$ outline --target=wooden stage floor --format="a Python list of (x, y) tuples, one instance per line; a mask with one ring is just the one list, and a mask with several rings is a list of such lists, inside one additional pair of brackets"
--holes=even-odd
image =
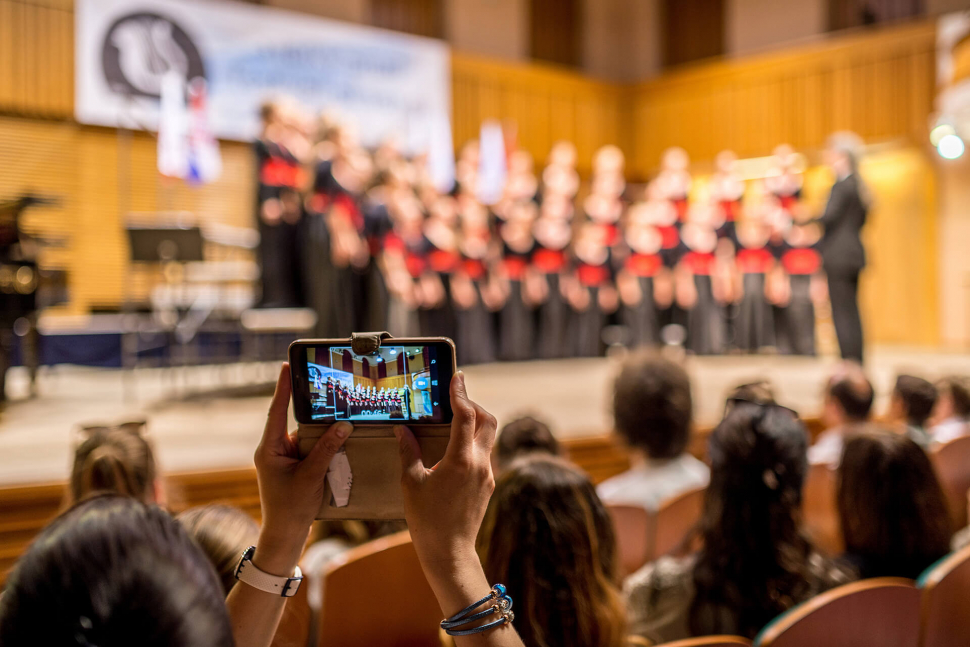
[[(9, 402), (0, 414), (0, 485), (61, 480), (68, 474), (75, 427), (82, 422), (115, 421), (128, 417), (146, 416), (162, 470), (180, 471), (249, 466), (264, 422), (276, 366), (263, 364), (169, 370), (143, 369), (134, 373), (63, 366), (43, 370), (38, 380), (38, 396), (26, 399), (26, 375), (15, 368), (8, 377)], [(532, 413), (548, 421), (560, 438), (604, 434), (610, 429), (611, 381), (617, 366), (616, 359), (578, 359), (558, 361), (484, 365), (465, 369), (470, 395), (498, 417), (500, 424), (522, 413)], [(736, 383), (763, 378), (772, 380), (783, 403), (807, 415), (817, 415), (824, 381), (836, 361), (832, 358), (797, 358), (762, 356), (691, 358), (687, 362), (693, 378), (697, 420), (703, 424), (716, 422), (727, 390)], [(883, 347), (870, 349), (868, 369), (878, 391), (877, 412), (884, 412), (895, 373), (910, 372), (933, 379), (948, 373), (970, 374), (970, 353)]]

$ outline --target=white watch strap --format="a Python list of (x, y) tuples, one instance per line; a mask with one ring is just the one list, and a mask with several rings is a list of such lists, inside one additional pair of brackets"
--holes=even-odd
[(237, 580), (264, 592), (271, 593), (285, 597), (293, 597), (298, 591), (303, 578), (301, 569), (297, 565), (293, 577), (284, 577), (272, 575), (258, 569), (251, 561), (252, 550), (248, 550), (243, 556), (237, 568), (235, 576)]

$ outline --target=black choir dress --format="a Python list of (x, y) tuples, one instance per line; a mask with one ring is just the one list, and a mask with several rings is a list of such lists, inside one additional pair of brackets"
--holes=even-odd
[(726, 336), (724, 313), (722, 305), (715, 300), (713, 293), (713, 273), (716, 259), (712, 252), (698, 252), (686, 249), (681, 260), (692, 273), (697, 295), (696, 302), (687, 314), (687, 332), (686, 349), (698, 355), (711, 355), (723, 353)]
[(654, 278), (663, 267), (663, 260), (659, 254), (631, 252), (624, 262), (624, 269), (637, 279), (642, 296), (640, 302), (634, 306), (624, 305), (622, 311), (622, 322), (630, 332), (630, 347), (655, 346), (660, 345), (660, 316), (654, 298)]
[(419, 311), (421, 334), (425, 336), (442, 336), (447, 337), (458, 343), (458, 334), (455, 308), (452, 300), (450, 284), (452, 274), (459, 269), (461, 257), (457, 249), (449, 250), (438, 248), (431, 241), (426, 239), (427, 251), (427, 269), (438, 276), (444, 289), (444, 297), (442, 302), (434, 308), (424, 308)]
[(330, 182), (330, 161), (325, 161), (318, 164), (315, 170), (314, 191), (308, 203), (301, 230), (304, 299), (304, 303), (318, 315), (315, 333), (317, 337), (333, 338), (338, 336), (338, 325), (333, 306), (336, 270), (330, 261), (331, 239), (327, 221), (333, 188)]
[(579, 285), (589, 290), (589, 305), (585, 310), (572, 313), (572, 345), (574, 357), (592, 357), (601, 356), (605, 350), (602, 335), (603, 329), (608, 321), (608, 315), (599, 307), (599, 290), (612, 286), (615, 278), (611, 251), (602, 263), (598, 264), (585, 262), (580, 259), (575, 259), (575, 274)]
[(788, 306), (780, 309), (782, 314), (782, 322), (789, 345), (786, 350), (794, 355), (814, 356), (816, 352), (815, 337), (815, 311), (811, 293), (811, 278), (821, 270), (822, 262), (817, 244), (805, 247), (793, 247), (785, 242), (780, 248), (781, 253), (780, 261), (791, 283), (791, 294)]
[[(677, 220), (677, 223), (669, 225), (658, 225), (657, 229), (661, 235), (661, 247), (660, 256), (665, 268), (674, 271), (684, 251), (681, 245), (679, 229), (681, 223)], [(658, 311), (659, 323), (661, 329), (665, 326), (674, 324), (687, 327), (688, 319), (687, 312), (673, 299), (668, 307)]]
[(495, 362), (496, 354), (495, 333), (492, 316), (482, 300), (482, 292), (488, 280), (488, 270), (485, 261), (480, 258), (472, 258), (463, 255), (461, 271), (473, 284), (476, 294), (475, 304), (467, 309), (456, 308), (458, 333), (457, 346), (457, 358), (461, 365)]
[(775, 260), (770, 250), (765, 246), (754, 248), (747, 248), (736, 242), (737, 248), (735, 259), (737, 270), (742, 276), (743, 294), (737, 314), (735, 342), (739, 350), (746, 352), (754, 352), (775, 346), (774, 324), (772, 308), (765, 296), (766, 277)]
[(568, 352), (567, 335), (571, 310), (561, 292), (562, 273), (566, 270), (568, 261), (565, 249), (552, 249), (538, 245), (533, 255), (533, 267), (545, 277), (548, 287), (548, 296), (537, 308), (537, 345), (538, 357), (542, 359), (564, 358)]
[(389, 317), (388, 307), (389, 295), (384, 278), (376, 261), (381, 256), (386, 238), (392, 228), (392, 222), (385, 204), (369, 198), (364, 201), (362, 209), (364, 220), (364, 235), (369, 249), (370, 259), (365, 272), (365, 287), (364, 310), (362, 321), (363, 330), (372, 331), (382, 331), (387, 329)]
[(257, 196), (256, 205), (258, 229), (260, 235), (259, 258), (261, 269), (261, 290), (260, 307), (293, 307), (301, 305), (303, 293), (301, 282), (303, 274), (300, 244), (300, 224), (282, 219), (275, 223), (266, 223), (262, 216), (262, 206), (267, 200), (278, 199), (286, 192), (298, 192), (302, 171), (299, 161), (281, 144), (265, 140), (259, 140), (253, 145), (257, 161)]
[(523, 282), (532, 260), (532, 256), (535, 246), (534, 241), (526, 251), (515, 251), (507, 243), (503, 244), (502, 266), (509, 282), (509, 293), (505, 303), (499, 314), (499, 358), (505, 361), (525, 361), (533, 358), (535, 354), (534, 341), (534, 310), (524, 301)]
[[(385, 236), (383, 251), (388, 254), (399, 254), (403, 259), (405, 267), (411, 280), (417, 282), (427, 269), (428, 240), (419, 232), (416, 236), (405, 239), (401, 234), (395, 231), (391, 231)], [(421, 335), (419, 312), (405, 302), (389, 295), (388, 308), (388, 329), (392, 335), (399, 337), (415, 337)]]

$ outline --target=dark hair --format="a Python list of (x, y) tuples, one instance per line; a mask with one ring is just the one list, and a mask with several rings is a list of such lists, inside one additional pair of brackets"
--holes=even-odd
[(869, 419), (874, 399), (874, 389), (860, 366), (850, 363), (846, 363), (841, 371), (831, 378), (828, 385), (828, 393), (831, 398), (836, 401), (848, 419), (854, 422), (861, 422)]
[(683, 453), (689, 441), (692, 418), (692, 401), (690, 379), (681, 365), (651, 353), (635, 354), (625, 362), (614, 384), (613, 410), (615, 429), (631, 446), (645, 450), (651, 458), (673, 458)]
[(902, 401), (907, 422), (912, 425), (920, 427), (924, 425), (932, 413), (938, 396), (937, 388), (927, 380), (919, 377), (904, 374), (897, 377), (893, 393)]
[(93, 493), (112, 492), (133, 497), (144, 502), (152, 502), (154, 498), (154, 488), (156, 477), (156, 465), (150, 443), (136, 430), (120, 428), (100, 428), (94, 431), (76, 448), (70, 482), (71, 503), (79, 501)]
[(711, 477), (700, 527), (705, 542), (692, 571), (696, 593), (690, 609), (689, 624), (693, 635), (724, 634), (732, 633), (752, 637), (771, 619), (812, 594), (809, 563), (812, 546), (799, 532), (799, 515), (802, 487), (807, 469), (807, 435), (802, 423), (787, 410), (780, 407), (737, 403), (713, 432), (710, 439)]
[(559, 443), (545, 423), (531, 416), (523, 416), (512, 421), (503, 426), (495, 443), (495, 450), (499, 466), (503, 468), (520, 456), (533, 453), (542, 453), (557, 456), (561, 453)]
[(499, 478), (478, 536), (477, 547), (489, 581), (505, 583), (514, 597), (518, 631), (526, 647), (617, 647), (625, 640), (625, 606), (615, 582), (617, 561), (615, 541), (611, 519), (588, 477), (569, 463), (554, 457), (536, 455), (519, 459)]
[(259, 534), (259, 525), (245, 512), (232, 506), (212, 504), (188, 509), (179, 514), (176, 518), (205, 554), (216, 571), (226, 595), (236, 583), (235, 570), (241, 556), (248, 547), (255, 544)]
[(873, 427), (873, 431), (851, 435), (846, 439), (838, 477), (837, 502), (847, 553), (859, 558), (862, 577), (896, 576), (914, 578), (924, 569), (949, 551), (951, 531), (945, 497), (929, 459), (924, 450), (909, 438)]
[(936, 384), (939, 394), (948, 394), (952, 400), (954, 413), (961, 418), (970, 418), (970, 380), (962, 376), (948, 376), (939, 380)]
[(0, 603), (0, 645), (139, 645), (149, 647), (232, 646), (233, 638), (223, 592), (214, 572), (200, 549), (168, 513), (125, 496), (105, 495), (84, 500), (48, 524), (17, 564)]
[(725, 415), (736, 405), (743, 402), (765, 405), (776, 403), (774, 388), (766, 379), (752, 382), (740, 384), (731, 389), (726, 398), (725, 407)]

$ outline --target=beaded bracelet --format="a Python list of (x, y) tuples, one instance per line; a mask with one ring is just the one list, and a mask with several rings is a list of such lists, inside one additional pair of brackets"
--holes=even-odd
[[(440, 622), (440, 626), (448, 634), (454, 636), (463, 636), (481, 633), (497, 626), (511, 623), (514, 619), (514, 614), (511, 610), (513, 603), (512, 599), (507, 595), (505, 586), (497, 583), (486, 596), (450, 617)], [(501, 618), (493, 622), (468, 629), (458, 629), (461, 627), (495, 614), (499, 614)], [(483, 611), (472, 613), (477, 609), (492, 600), (496, 601)]]

